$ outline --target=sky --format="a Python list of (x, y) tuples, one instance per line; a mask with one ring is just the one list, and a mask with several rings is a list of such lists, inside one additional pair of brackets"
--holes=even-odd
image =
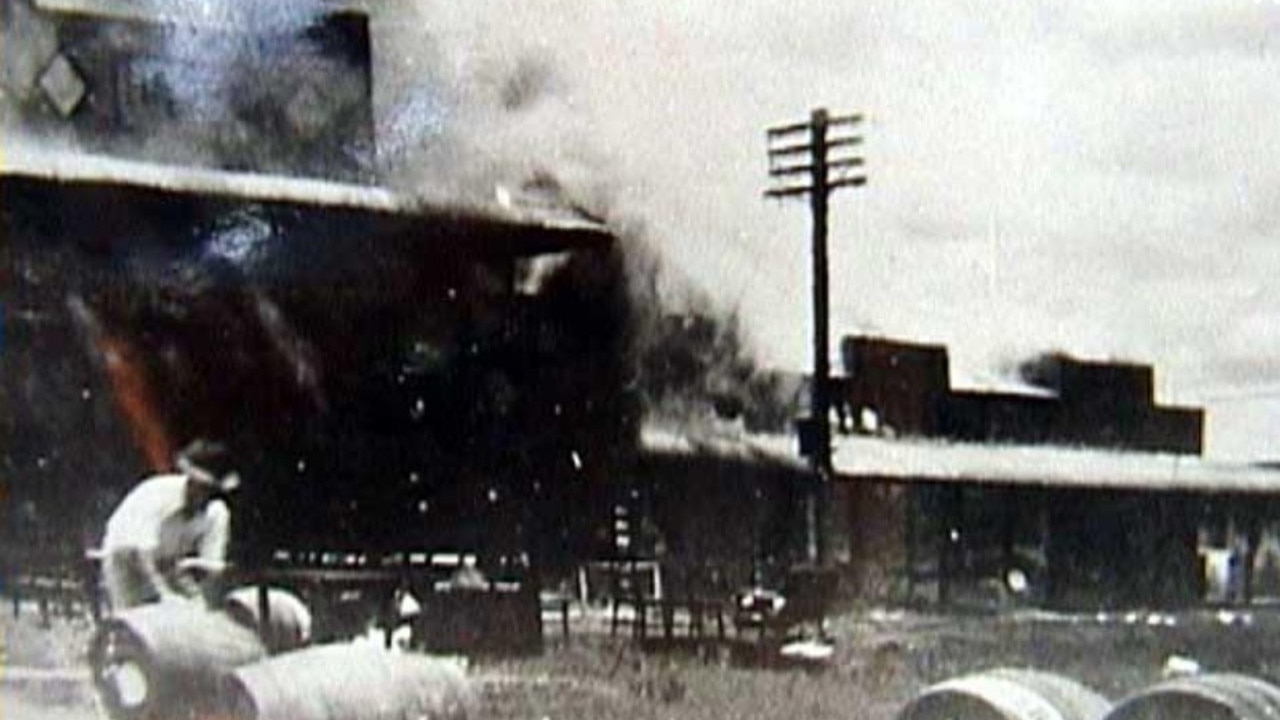
[(1006, 387), (1017, 362), (1046, 350), (1155, 365), (1158, 402), (1206, 407), (1206, 455), (1228, 459), (1280, 458), (1280, 177), (1280, 2), (1257, 0), (1082, 2), (1075, 1), (871, 0), (798, 4), (777, 0), (717, 4), (690, 1), (476, 0), (468, 3), (418, 2), (377, 34), (380, 133), (389, 166), (407, 159), (406, 183), (430, 183), (465, 166), (474, 185), (537, 170), (553, 173), (578, 197), (659, 250), (673, 271), (710, 292), (722, 308), (738, 312), (762, 364), (797, 370), (811, 367), (809, 213), (805, 201), (767, 201), (766, 127), (805, 119), (813, 108), (862, 113), (867, 186), (838, 191), (831, 201), (831, 330), (945, 344), (951, 349), (953, 384), (969, 387)]

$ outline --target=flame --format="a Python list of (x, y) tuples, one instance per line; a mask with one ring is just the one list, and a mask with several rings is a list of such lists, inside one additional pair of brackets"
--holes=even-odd
[(131, 343), (123, 338), (109, 334), (87, 304), (79, 296), (72, 296), (68, 301), (69, 308), (88, 338), (91, 348), (96, 354), (111, 386), (118, 407), (130, 429), (135, 446), (142, 452), (150, 468), (156, 472), (171, 468), (174, 446), (154, 396), (145, 367)]
[(118, 405), (131, 430), (135, 444), (143, 453), (152, 469), (157, 471), (169, 469), (174, 450), (167, 428), (160, 415), (143, 366), (137, 360), (137, 355), (124, 339), (104, 335), (97, 340), (98, 350), (105, 363), (105, 368)]

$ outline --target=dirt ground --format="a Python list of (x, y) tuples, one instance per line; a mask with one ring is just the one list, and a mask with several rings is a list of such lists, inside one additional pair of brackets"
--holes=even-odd
[[(498, 719), (561, 720), (625, 718), (675, 720), (739, 718), (891, 720), (908, 700), (930, 683), (998, 666), (1027, 667), (1062, 673), (1114, 700), (1159, 680), (1170, 656), (1192, 659), (1206, 670), (1241, 672), (1280, 682), (1280, 607), (1243, 614), (1208, 610), (1172, 615), (1142, 613), (1068, 616), (1024, 611), (982, 615), (949, 616), (885, 610), (861, 610), (833, 619), (828, 626), (837, 648), (830, 662), (804, 667), (763, 667), (742, 664), (727, 651), (698, 653), (685, 649), (643, 652), (630, 641), (578, 625), (567, 642), (551, 630), (544, 654), (519, 660), (475, 660), (470, 667), (482, 695), (482, 717)], [(86, 621), (59, 619), (49, 628), (40, 628), (33, 612), (3, 618), (0, 714), (6, 720), (65, 720), (97, 716), (82, 655), (90, 630)]]
[(1004, 665), (1056, 672), (1078, 681), (1114, 700), (1159, 681), (1171, 656), (1195, 661), (1206, 671), (1237, 671), (1277, 682), (1280, 676), (1280, 609), (1247, 614), (1205, 611), (1175, 615), (1139, 613), (1099, 616), (1068, 616), (1029, 612), (994, 615), (945, 616), (879, 611), (852, 613), (834, 620), (829, 628), (838, 645), (834, 660), (820, 667), (775, 669), (749, 668), (682, 655), (646, 654), (598, 639), (571, 642), (540, 658), (477, 669), (526, 680), (506, 687), (485, 686), (492, 718), (649, 718), (710, 720), (714, 718), (858, 718), (862, 720), (891, 720), (911, 698), (931, 683)]

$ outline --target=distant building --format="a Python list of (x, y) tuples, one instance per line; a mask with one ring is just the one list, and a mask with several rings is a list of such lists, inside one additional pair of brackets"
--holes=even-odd
[[(1068, 609), (1165, 608), (1192, 605), (1214, 598), (1206, 585), (1206, 564), (1238, 546), (1240, 600), (1267, 588), (1268, 566), (1280, 553), (1269, 547), (1280, 513), (1280, 469), (1202, 458), (1203, 411), (1154, 403), (1154, 369), (1145, 365), (1086, 361), (1055, 354), (1024, 364), (1019, 377), (994, 391), (956, 390), (951, 385), (948, 354), (944, 347), (876, 338), (848, 338), (842, 345), (845, 375), (834, 380), (839, 431), (833, 441), (834, 481), (829, 488), (821, 531), (851, 595), (878, 601), (994, 605), (1009, 602)], [(646, 512), (666, 539), (666, 563), (687, 573), (699, 559), (714, 558), (740, 582), (750, 568), (767, 568), (806, 558), (806, 497), (818, 487), (795, 438), (776, 430), (728, 423), (709, 417), (644, 431), (640, 460), (632, 470)], [(802, 404), (807, 395), (801, 388), (786, 395)]]
[(1280, 472), (1255, 466), (1220, 463), (1201, 458), (1204, 415), (1201, 409), (1159, 406), (1154, 401), (1154, 371), (1147, 365), (1079, 360), (1062, 354), (1045, 355), (1023, 364), (1009, 391), (953, 390), (946, 348), (879, 338), (847, 337), (841, 345), (845, 376), (833, 381), (843, 434), (836, 437), (833, 464), (841, 484), (837, 499), (853, 567), (867, 593), (878, 582), (888, 582), (910, 598), (929, 597), (948, 602), (963, 597), (1023, 594), (1027, 601), (1061, 607), (1169, 607), (1203, 600), (1205, 537), (1222, 536), (1228, 527), (1251, 539), (1250, 559), (1280, 497)]
[(983, 442), (1047, 444), (1198, 455), (1202, 450), (1203, 410), (1155, 405), (1153, 369), (1147, 365), (1079, 360), (1062, 354), (1046, 355), (1024, 364), (1020, 370), (1022, 387), (1018, 393), (955, 390), (950, 386), (948, 353), (944, 347), (865, 337), (846, 337), (840, 346), (846, 376), (836, 382), (838, 402), (847, 417), (845, 428), (853, 432)]

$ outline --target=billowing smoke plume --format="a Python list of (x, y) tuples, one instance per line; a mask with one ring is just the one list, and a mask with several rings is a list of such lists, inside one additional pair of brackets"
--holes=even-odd
[(537, 177), (550, 177), (573, 203), (598, 215), (604, 215), (613, 204), (620, 178), (607, 140), (596, 133), (587, 108), (579, 105), (579, 86), (556, 49), (539, 44), (534, 36), (509, 43), (504, 31), (490, 25), (485, 12), (471, 14), (465, 9), (412, 2), (390, 14), (374, 8), (375, 62), (374, 66), (379, 168), (384, 182), (403, 192), (462, 197), (472, 201), (493, 202), (497, 193), (513, 192), (518, 196)]
[[(784, 430), (793, 412), (794, 379), (762, 371), (751, 337), (734, 299), (697, 258), (732, 257), (721, 228), (665, 213), (661, 199), (674, 197), (694, 178), (654, 173), (674, 158), (645, 157), (649, 152), (678, 153), (677, 145), (655, 148), (650, 141), (662, 132), (637, 115), (631, 128), (620, 122), (628, 109), (610, 103), (626, 94), (620, 86), (602, 94), (612, 80), (597, 74), (602, 68), (627, 65), (626, 47), (608, 48), (616, 57), (583, 58), (587, 42), (562, 43), (559, 30), (542, 34), (537, 29), (573, 13), (567, 5), (535, 11), (511, 7), (457, 7), (414, 3), (394, 22), (375, 23), (379, 158), (386, 181), (409, 193), (441, 188), (480, 201), (513, 194), (524, 202), (552, 199), (557, 205), (606, 222), (620, 239), (627, 265), (633, 319), (630, 345), (638, 389), (650, 417), (677, 422), (706, 418), (741, 420), (754, 429)], [(633, 67), (618, 76), (619, 84), (637, 76)], [(710, 218), (721, 210), (704, 208)]]
[(728, 422), (750, 431), (786, 432), (797, 411), (798, 377), (763, 370), (749, 347), (739, 314), (717, 302), (708, 292), (675, 273), (641, 237), (624, 237), (628, 262), (634, 331), (632, 350), (636, 384), (650, 421), (668, 425), (695, 425), (700, 431)]
[[(1038, 0), (1015, 7), (883, 0), (800, 8), (784, 2), (742, 2), (730, 13), (704, 3), (476, 2), (416, 3), (383, 59), (403, 72), (399, 91), (381, 95), (383, 126), (395, 126), (403, 108), (422, 109), (432, 161), (401, 166), (435, 171), (467, 154), (445, 140), (458, 133), (483, 157), (473, 178), (505, 164), (549, 167), (576, 191), (572, 176), (604, 178), (610, 206), (649, 218), (664, 256), (728, 306), (736, 308), (770, 360), (794, 369), (806, 366), (804, 212), (762, 206), (762, 129), (820, 106), (865, 112), (869, 186), (832, 204), (833, 329), (874, 328), (889, 336), (948, 345), (958, 375), (1008, 379), (1000, 363), (1059, 347), (1084, 357), (1149, 362), (1161, 369), (1166, 400), (1194, 403), (1204, 388), (1244, 392), (1275, 384), (1278, 341), (1272, 320), (1280, 301), (1269, 277), (1276, 262), (1275, 166), (1267, 161), (1280, 141), (1273, 117), (1276, 36), (1267, 3), (1213, 2), (1199, 8), (1147, 1), (1085, 6), (1060, 0)], [(521, 58), (549, 59), (553, 81), (509, 110), (501, 103), (503, 78), (515, 76)]]

